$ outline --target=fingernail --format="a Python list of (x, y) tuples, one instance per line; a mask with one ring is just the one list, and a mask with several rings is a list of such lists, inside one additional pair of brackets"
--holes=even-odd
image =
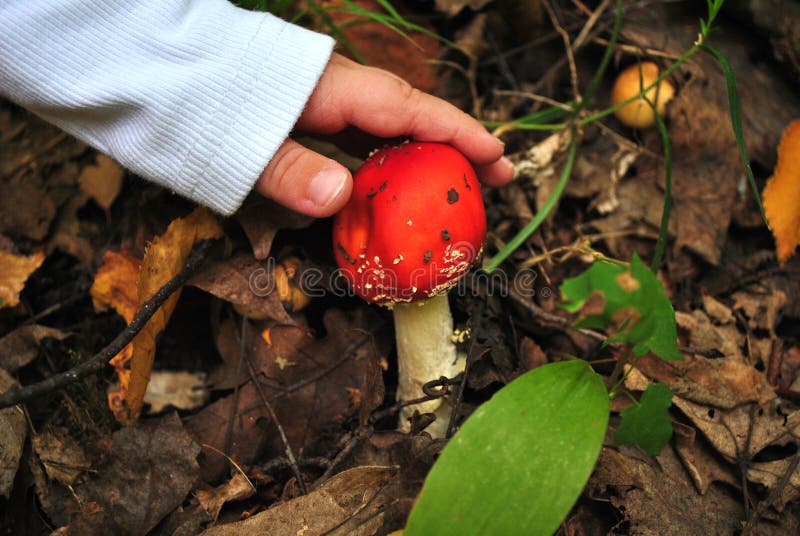
[(514, 169), (514, 165), (508, 157), (503, 156), (499, 161), (505, 166), (510, 169)]
[(331, 162), (321, 169), (314, 177), (309, 185), (308, 194), (309, 199), (318, 206), (323, 207), (327, 206), (341, 193), (345, 186), (347, 178), (346, 174), (342, 167), (334, 162)]
[(496, 137), (495, 138), (494, 138), (496, 141), (500, 146), (500, 147), (504, 149), (505, 147), (505, 142), (504, 142), (500, 139)]

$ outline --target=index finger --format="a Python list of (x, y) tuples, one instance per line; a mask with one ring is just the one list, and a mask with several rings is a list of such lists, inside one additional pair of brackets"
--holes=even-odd
[(360, 65), (339, 55), (334, 54), (298, 124), (302, 128), (319, 132), (336, 132), (351, 124), (371, 134), (382, 137), (409, 136), (416, 140), (447, 143), (455, 147), (474, 163), (480, 166), (497, 162), (503, 154), (504, 144), (492, 135), (476, 120), (450, 103), (416, 89), (400, 78), (384, 70)]

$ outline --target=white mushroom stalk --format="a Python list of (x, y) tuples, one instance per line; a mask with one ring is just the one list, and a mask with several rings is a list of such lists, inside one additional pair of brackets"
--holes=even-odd
[[(393, 310), (398, 359), (398, 379), (397, 400), (410, 400), (423, 396), (422, 386), (441, 377), (453, 378), (464, 370), (466, 360), (464, 355), (459, 355), (452, 339), (453, 331), (453, 322), (446, 292), (426, 300), (408, 303), (400, 303), (394, 306)], [(433, 413), (437, 419), (425, 430), (433, 437), (445, 437), (453, 408), (447, 396), (412, 406), (407, 406), (402, 409), (400, 422), (402, 430), (407, 431), (410, 426), (410, 418), (416, 410), (422, 413)]]

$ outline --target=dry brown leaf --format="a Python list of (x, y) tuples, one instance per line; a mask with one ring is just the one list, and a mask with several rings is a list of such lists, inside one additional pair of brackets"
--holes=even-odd
[(740, 500), (728, 492), (722, 485), (711, 485), (702, 496), (694, 489), (672, 447), (668, 445), (655, 460), (629, 456), (609, 448), (604, 448), (588, 484), (589, 495), (596, 500), (609, 503), (618, 509), (619, 517), (627, 521), (625, 534), (670, 536), (734, 534), (741, 526), (738, 520), (743, 519), (744, 513)]
[[(197, 208), (188, 216), (174, 220), (163, 234), (149, 244), (141, 264), (138, 285), (138, 303), (142, 304), (155, 294), (165, 283), (177, 275), (182, 269), (195, 243), (201, 240), (218, 238), (223, 235), (222, 228), (211, 212), (204, 208)], [(126, 419), (136, 419), (140, 415), (155, 356), (156, 338), (164, 329), (177, 303), (180, 293), (179, 289), (158, 309), (133, 341), (133, 354), (131, 358), (131, 373), (126, 402)]]
[(641, 357), (637, 365), (638, 370), (651, 379), (666, 383), (675, 394), (697, 403), (718, 408), (730, 409), (748, 402), (766, 404), (775, 397), (774, 391), (767, 381), (764, 374), (753, 367), (733, 357), (709, 358), (693, 354), (684, 354), (685, 361), (667, 363), (649, 354)]
[[(733, 409), (725, 410), (691, 402), (679, 396), (673, 396), (673, 402), (709, 440), (713, 447), (729, 461), (735, 461), (739, 455), (750, 458), (769, 445), (782, 445), (792, 442), (800, 431), (800, 411), (792, 411), (770, 402), (762, 405), (741, 405)], [(746, 443), (750, 447), (749, 452), (745, 452)]]
[(40, 343), (43, 339), (52, 338), (59, 340), (63, 340), (72, 335), (61, 330), (34, 324), (20, 327), (0, 338), (0, 367), (9, 372), (14, 372), (32, 361), (38, 356)]
[(242, 207), (234, 215), (241, 225), (251, 244), (255, 258), (259, 260), (265, 259), (269, 256), (273, 239), (279, 229), (301, 229), (309, 226), (315, 219), (293, 211), (271, 200), (259, 195), (247, 197)]
[(250, 497), (256, 492), (255, 488), (248, 478), (242, 472), (237, 472), (229, 481), (215, 488), (208, 490), (199, 490), (194, 493), (199, 503), (213, 521), (217, 520), (220, 511), (223, 505), (227, 502), (242, 500)]
[(383, 510), (387, 501), (376, 499), (380, 492), (390, 481), (397, 471), (395, 467), (367, 466), (347, 470), (334, 476), (317, 489), (308, 494), (276, 505), (243, 521), (214, 527), (203, 532), (202, 536), (240, 536), (256, 534), (269, 534), (273, 536), (319, 536), (326, 535), (345, 536), (371, 536), (377, 533), (383, 521)]
[(241, 306), (240, 310), (249, 312), (252, 316), (272, 319), (282, 324), (293, 325), (294, 321), (287, 313), (281, 301), (274, 275), (275, 263), (258, 261), (248, 254), (242, 254), (218, 262), (212, 263), (189, 282), (191, 284), (222, 299)]
[(208, 398), (209, 394), (206, 384), (206, 374), (202, 372), (172, 371), (154, 371), (151, 376), (144, 400), (150, 406), (148, 413), (159, 413), (169, 406), (179, 409), (188, 410), (200, 407)]
[[(435, 38), (416, 31), (407, 32), (413, 42), (388, 26), (371, 21), (364, 23), (363, 18), (339, 10), (329, 10), (328, 14), (355, 49), (361, 53), (369, 65), (387, 70), (403, 78), (416, 88), (426, 92), (433, 92), (439, 80), (434, 65), (429, 61), (438, 59), (442, 47)], [(384, 11), (376, 0), (356, 0), (357, 5), (374, 12)], [(432, 26), (424, 20), (415, 20), (415, 23), (434, 31)], [(335, 0), (328, 3), (342, 5), (341, 1)], [(352, 24), (358, 20), (362, 23)]]
[(45, 256), (41, 251), (29, 256), (19, 255), (0, 250), (0, 266), (2, 269), (0, 272), (0, 308), (11, 307), (16, 306), (19, 302), (19, 295), (23, 288), (29, 276), (43, 263)]
[(42, 240), (47, 236), (56, 213), (56, 205), (44, 187), (43, 180), (27, 176), (20, 180), (8, 181), (0, 180), (0, 232), (15, 237), (24, 237), (38, 241)]
[[(6, 408), (0, 409), (0, 496), (8, 498), (12, 490), (20, 459), (22, 455), (27, 435), (27, 421), (20, 405)], [(4, 370), (0, 369), (0, 394), (13, 387), (19, 387), (18, 382)]]
[(788, 458), (768, 462), (752, 463), (748, 466), (747, 480), (761, 484), (773, 491), (779, 485), (783, 486), (772, 504), (778, 511), (783, 511), (786, 505), (800, 497), (800, 467), (792, 458)]
[(89, 459), (81, 444), (72, 437), (66, 429), (59, 428), (52, 430), (46, 430), (41, 433), (32, 436), (32, 443), (37, 456), (44, 468), (47, 477), (68, 486), (74, 484), (78, 477), (88, 470), (91, 466)]
[(53, 508), (65, 509), (74, 508), (75, 502), (83, 508), (68, 520), (67, 534), (83, 535), (92, 534), (116, 534), (139, 535), (149, 534), (162, 519), (182, 504), (197, 478), (198, 465), (196, 459), (201, 449), (185, 431), (177, 415), (171, 414), (159, 419), (154, 419), (118, 430), (113, 435), (113, 442), (105, 453), (100, 464), (94, 467), (87, 478), (73, 485), (72, 494), (55, 503), (48, 512), (49, 517), (64, 515), (52, 511)]
[[(246, 331), (245, 354), (261, 380), (260, 389), (271, 403), (291, 446), (296, 450), (313, 448), (313, 444), (352, 415), (367, 416), (383, 401), (382, 374), (377, 364), (377, 348), (371, 332), (375, 327), (373, 315), (366, 307), (349, 314), (333, 309), (327, 311), (323, 320), (327, 334), (323, 339), (316, 338), (306, 329), (295, 326), (275, 326), (270, 329), (271, 346), (265, 342), (259, 330), (249, 323)], [(228, 320), (220, 326), (216, 345), (225, 364), (212, 374), (209, 382), (217, 389), (228, 389), (240, 384), (238, 396), (228, 395), (207, 406), (187, 420), (187, 428), (200, 444), (209, 445), (225, 453), (241, 465), (247, 465), (262, 457), (267, 459), (284, 454), (284, 448), (258, 390), (250, 379), (247, 364), (239, 364), (242, 348), (239, 326)], [(201, 458), (201, 470), (204, 481), (212, 481), (222, 475), (228, 467), (228, 460), (211, 449), (204, 451)], [(353, 407), (348, 388), (359, 389), (362, 394), (360, 407)], [(235, 423), (229, 428), (231, 417)]]
[(86, 265), (90, 265), (94, 258), (96, 251), (90, 237), (98, 235), (98, 227), (82, 218), (80, 214), (90, 197), (83, 193), (78, 193), (69, 198), (60, 208), (51, 233), (46, 245), (46, 250), (48, 254), (56, 250), (62, 251), (78, 259)]
[(95, 164), (84, 167), (78, 179), (79, 184), (82, 190), (91, 197), (104, 209), (108, 211), (121, 190), (124, 174), (124, 170), (120, 165), (110, 158), (102, 153), (98, 153)]
[(784, 131), (778, 150), (778, 159), (773, 175), (769, 180), (763, 192), (763, 203), (769, 223), (775, 238), (778, 260), (783, 264), (792, 255), (800, 241), (800, 119), (796, 119)]

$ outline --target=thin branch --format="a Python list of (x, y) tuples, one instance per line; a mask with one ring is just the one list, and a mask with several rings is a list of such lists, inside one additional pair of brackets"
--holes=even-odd
[[(284, 453), (289, 461), (290, 467), (298, 483), (301, 494), (305, 495), (308, 493), (307, 488), (300, 472), (298, 464), (285, 432), (273, 408), (257, 378), (258, 374), (245, 351), (242, 356), (248, 368), (252, 382), (257, 391), (259, 396), (271, 419), (275, 425), (278, 431), (284, 446)], [(243, 318), (242, 341), (246, 340), (245, 339), (247, 318)]]
[(548, 1), (543, 1), (542, 4), (547, 12), (554, 28), (559, 34), (563, 40), (569, 65), (570, 77), (572, 87), (574, 102), (579, 102), (581, 98), (576, 65), (573, 47), (570, 41), (569, 35), (566, 30), (562, 27), (553, 8)]
[(64, 372), (52, 376), (40, 382), (23, 387), (13, 387), (0, 396), (0, 408), (9, 407), (65, 387), (93, 374), (100, 372), (107, 366), (107, 362), (133, 340), (164, 302), (175, 292), (183, 286), (186, 282), (198, 269), (206, 258), (211, 241), (202, 241), (195, 248), (189, 256), (186, 263), (181, 271), (161, 287), (154, 295), (143, 304), (129, 325), (103, 349), (89, 359)]

